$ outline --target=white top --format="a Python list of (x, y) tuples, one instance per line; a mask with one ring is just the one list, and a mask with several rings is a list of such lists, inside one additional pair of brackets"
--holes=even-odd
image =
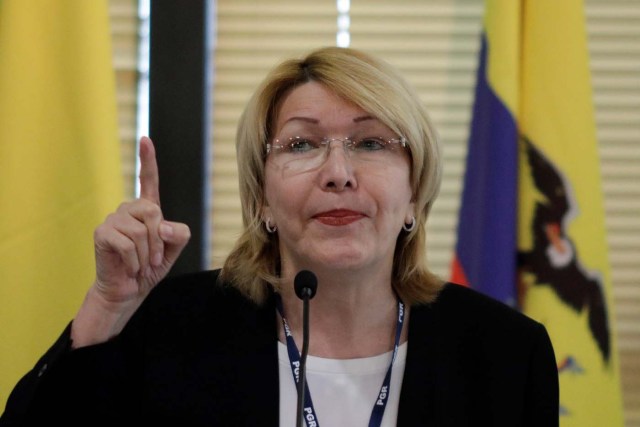
[[(311, 356), (307, 356), (306, 378), (320, 427), (368, 427), (370, 416), (392, 358), (392, 351), (377, 356), (354, 359), (329, 359)], [(278, 342), (280, 394), (280, 427), (295, 427), (297, 396), (296, 387), (292, 373), (286, 345)], [(389, 396), (382, 422), (382, 427), (396, 427), (399, 400), (406, 360), (407, 342), (399, 346), (391, 377)]]

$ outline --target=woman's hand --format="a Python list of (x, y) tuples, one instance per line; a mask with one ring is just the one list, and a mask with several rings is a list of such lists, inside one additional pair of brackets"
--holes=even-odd
[(140, 177), (141, 193), (139, 199), (121, 204), (118, 209), (107, 217), (104, 223), (96, 228), (94, 235), (96, 266), (96, 279), (72, 325), (72, 338), (74, 348), (105, 341), (118, 334), (155, 285), (164, 278), (189, 240), (190, 232), (187, 225), (164, 220), (160, 206), (159, 191), (159, 176), (153, 143), (149, 138), (143, 137), (140, 142), (140, 158), (141, 166)]

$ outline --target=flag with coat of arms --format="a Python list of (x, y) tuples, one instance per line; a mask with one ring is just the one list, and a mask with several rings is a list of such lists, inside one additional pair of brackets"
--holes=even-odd
[(605, 228), (604, 209), (592, 95), (584, 6), (582, 0), (486, 0), (475, 97), (455, 255), (452, 267), (452, 280), (472, 287), (522, 311), (545, 325), (552, 339), (559, 369), (561, 426), (623, 426), (622, 405), (614, 320), (612, 287)]

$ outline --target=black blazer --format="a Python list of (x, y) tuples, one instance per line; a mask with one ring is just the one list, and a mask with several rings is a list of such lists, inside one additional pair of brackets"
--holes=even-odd
[[(17, 385), (10, 397), (0, 426), (27, 425), (47, 425), (59, 421), (67, 425), (148, 425), (155, 423), (187, 426), (278, 426), (279, 399), (276, 312), (273, 297), (264, 306), (256, 306), (232, 288), (218, 281), (218, 270), (166, 279), (155, 288), (118, 337), (106, 343), (70, 351), (69, 327), (29, 373)], [(464, 287), (448, 283), (433, 304), (411, 307), (407, 357), (399, 407), (398, 426), (558, 426), (558, 381), (556, 363), (551, 343), (544, 327), (516, 311)]]

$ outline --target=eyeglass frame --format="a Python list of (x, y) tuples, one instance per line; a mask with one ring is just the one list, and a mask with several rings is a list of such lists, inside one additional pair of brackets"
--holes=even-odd
[[(349, 152), (356, 152), (355, 148), (354, 148), (359, 141), (355, 141), (350, 137), (346, 137), (342, 138), (324, 138), (320, 141), (320, 145), (324, 150), (323, 154), (328, 154), (330, 151), (330, 147), (332, 142), (338, 141), (342, 142), (343, 148)], [(276, 149), (280, 150), (285, 147), (292, 145), (294, 140), (301, 140), (305, 137), (297, 136), (293, 136), (288, 139), (290, 143), (286, 144), (278, 144), (279, 139), (274, 139), (272, 143), (267, 143), (265, 146), (265, 158)], [(392, 144), (397, 144), (410, 153), (410, 147), (407, 140), (404, 136), (398, 136), (398, 138), (392, 138), (388, 139), (377, 137), (381, 141), (378, 141), (387, 145)], [(371, 139), (374, 137), (368, 137), (365, 139)]]

